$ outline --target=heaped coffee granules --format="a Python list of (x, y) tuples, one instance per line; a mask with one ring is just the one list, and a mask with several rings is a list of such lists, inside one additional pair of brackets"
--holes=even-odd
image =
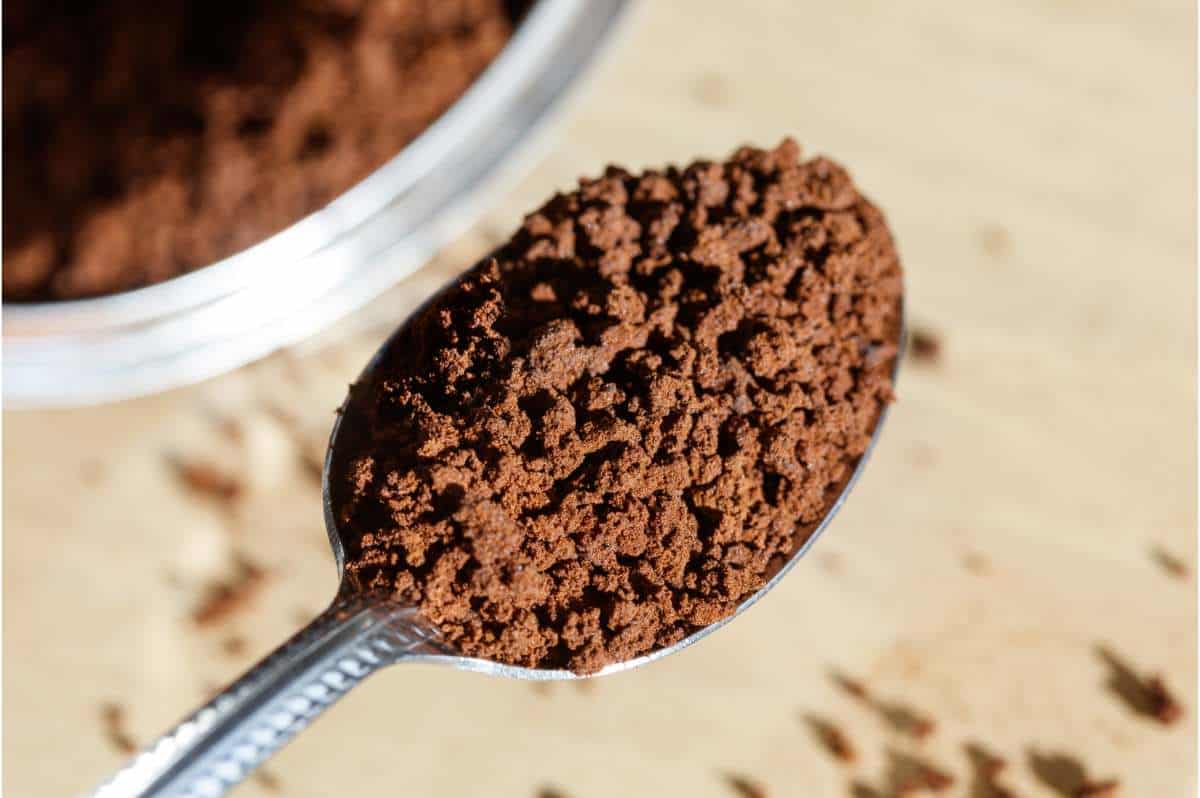
[(325, 204), (389, 159), (440, 115), (497, 55), (509, 37), (518, 4), (501, 0), (272, 0), (238, 3), (191, 0), (97, 0), (65, 3), (42, 0), (5, 0), (3, 56), (3, 288), (5, 301), (69, 299), (113, 293), (157, 282), (214, 262), (263, 239)]
[(897, 349), (902, 272), (885, 220), (838, 165), (821, 158), (800, 162), (798, 146), (787, 140), (775, 150), (741, 149), (724, 163), (705, 162), (636, 175), (615, 167), (529, 216), (511, 241), (445, 292), (397, 337), (371, 383), (354, 386), (352, 408), (370, 437), (337, 473), (348, 496), (340, 507), (350, 588), (379, 590), (416, 605), (466, 655), (525, 665), (590, 672), (668, 644), (731, 614), (805, 540), (842, 490), (891, 394), (890, 374)]

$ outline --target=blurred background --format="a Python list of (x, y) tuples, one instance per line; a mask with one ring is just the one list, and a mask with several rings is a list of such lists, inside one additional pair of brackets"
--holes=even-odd
[[(796, 3), (643, 0), (528, 163), (534, 168), (488, 200), (482, 218), (403, 282), (327, 331), (225, 375), (153, 396), (80, 409), (4, 413), (4, 791), (17, 796), (65, 795), (84, 791), (324, 608), (337, 583), (320, 511), (319, 468), (334, 410), (371, 352), (420, 300), (505, 238), (526, 211), (611, 162), (634, 168), (726, 155), (744, 142), (770, 147), (786, 136), (842, 162), (889, 218), (904, 261), (912, 341), (887, 426), (862, 481), (828, 533), (777, 590), (737, 622), (686, 652), (624, 676), (546, 687), (415, 665), (387, 669), (338, 704), (235, 794), (325, 796), (352, 792), (449, 796), (891, 796), (909, 773), (932, 768), (953, 778), (949, 796), (1071, 796), (1115, 778), (1122, 796), (1185, 796), (1196, 792), (1196, 179), (1195, 6), (1182, 0), (1127, 3), (1062, 0)], [(1162, 687), (1183, 712), (1164, 723)]]

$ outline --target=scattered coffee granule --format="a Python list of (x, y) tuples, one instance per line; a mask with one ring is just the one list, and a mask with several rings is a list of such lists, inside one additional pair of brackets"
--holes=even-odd
[(1035, 777), (1043, 784), (1058, 794), (1069, 798), (1107, 796), (1114, 796), (1119, 783), (1114, 779), (1097, 780), (1089, 777), (1087, 770), (1081, 761), (1075, 756), (1059, 752), (1045, 753), (1034, 748), (1028, 751), (1029, 766)]
[(469, 87), (509, 40), (519, 4), (502, 0), (389, 0), (320, 0), (231, 3), (178, 0), (47, 3), (36, 0), (6, 0), (3, 63), (3, 291), (5, 301), (62, 300), (114, 293), (161, 281), (219, 260), (263, 239), (325, 205), (392, 157), (436, 119)]
[(837, 759), (845, 763), (853, 763), (857, 758), (856, 751), (846, 736), (839, 727), (827, 720), (814, 716), (807, 716), (806, 721), (827, 751)]
[(1161, 676), (1153, 676), (1146, 681), (1146, 688), (1151, 714), (1163, 724), (1168, 725), (1175, 723), (1182, 717), (1183, 709), (1174, 696), (1169, 690)]
[(232, 657), (240, 657), (245, 654), (248, 644), (246, 638), (240, 635), (232, 635), (225, 638), (221, 644), (222, 651), (226, 654)]
[(192, 613), (192, 621), (199, 626), (207, 626), (219, 623), (246, 606), (256, 597), (265, 582), (267, 575), (265, 569), (240, 556), (236, 561), (234, 573), (228, 580), (217, 582), (209, 588), (205, 597)]
[(964, 746), (972, 767), (973, 779), (969, 794), (974, 798), (1016, 798), (1014, 793), (998, 783), (999, 776), (1007, 768), (1007, 760), (976, 743), (970, 743)]
[(861, 681), (845, 675), (837, 671), (833, 671), (830, 675), (835, 684), (846, 692), (849, 696), (862, 700), (869, 700), (870, 696), (866, 685)]
[(913, 360), (918, 363), (933, 364), (939, 361), (942, 353), (942, 345), (940, 336), (927, 329), (917, 328), (912, 331), (909, 339), (910, 349)]
[(216, 428), (221, 436), (234, 445), (240, 445), (244, 443), (245, 435), (243, 427), (240, 421), (236, 418), (232, 416), (221, 416), (216, 419)]
[(219, 469), (212, 464), (175, 457), (170, 457), (168, 461), (177, 477), (186, 489), (196, 494), (212, 498), (223, 503), (232, 503), (240, 497), (243, 489), (242, 483), (238, 478)]
[(725, 163), (704, 162), (636, 175), (615, 167), (530, 215), (510, 242), (459, 280), (402, 330), (370, 381), (352, 387), (350, 410), (361, 437), (336, 467), (349, 586), (417, 604), (450, 643), (466, 654), (516, 664), (590, 672), (671, 644), (729, 615), (762, 585), (813, 531), (846, 485), (891, 394), (892, 358), (871, 359), (872, 351), (898, 342), (901, 268), (882, 214), (858, 193), (844, 169), (821, 157), (803, 162), (790, 139), (774, 150), (740, 149)]
[(1097, 655), (1110, 667), (1108, 686), (1128, 707), (1138, 714), (1152, 718), (1165, 725), (1176, 723), (1183, 716), (1183, 709), (1160, 675), (1144, 677), (1106, 646), (1097, 646)]
[(833, 670), (831, 677), (835, 684), (851, 696), (863, 702), (882, 717), (884, 721), (896, 731), (919, 740), (925, 739), (936, 730), (936, 724), (933, 719), (898, 701), (887, 701), (871, 695), (864, 683)]
[(925, 790), (936, 792), (942, 792), (954, 785), (954, 777), (930, 763), (913, 756), (895, 751), (889, 751), (889, 765), (888, 780), (890, 794), (894, 796), (906, 796)]
[(1086, 782), (1077, 789), (1074, 794), (1075, 798), (1115, 798), (1118, 794), (1120, 782), (1116, 779), (1109, 779), (1100, 781), (1090, 781)]
[(878, 707), (882, 715), (895, 730), (919, 740), (927, 739), (936, 729), (936, 724), (934, 720), (917, 712), (909, 707), (898, 703), (880, 703)]
[(101, 706), (100, 713), (105, 735), (110, 744), (120, 753), (128, 755), (134, 753), (137, 749), (136, 743), (126, 728), (126, 715), (124, 707), (114, 702), (107, 702)]
[(860, 781), (853, 781), (850, 786), (850, 794), (851, 798), (886, 798), (881, 791), (870, 785)]
[(964, 567), (969, 571), (977, 575), (985, 575), (991, 572), (991, 563), (989, 558), (985, 555), (976, 551), (968, 551), (963, 554), (962, 561)]
[(537, 798), (568, 798), (567, 794), (558, 788), (550, 786), (543, 786), (536, 793)]
[(726, 784), (741, 798), (766, 798), (767, 794), (765, 787), (760, 783), (739, 774), (727, 774), (725, 778)]
[(995, 779), (1007, 766), (1007, 761), (1002, 757), (991, 752), (976, 744), (968, 744), (966, 749), (974, 770), (987, 780)]
[(274, 772), (265, 768), (259, 767), (254, 773), (254, 778), (264, 790), (273, 793), (279, 793), (282, 789), (282, 785), (280, 780)]
[(1170, 576), (1182, 580), (1187, 580), (1190, 575), (1190, 570), (1186, 562), (1180, 558), (1172, 554), (1165, 549), (1159, 546), (1154, 546), (1151, 553), (1154, 559)]

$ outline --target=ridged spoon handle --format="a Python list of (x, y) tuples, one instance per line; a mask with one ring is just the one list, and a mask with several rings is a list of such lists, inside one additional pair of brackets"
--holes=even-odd
[(341, 599), (243, 676), (132, 759), (123, 769), (93, 793), (94, 798), (128, 798), (147, 796), (178, 798), (212, 798), (224, 794), (309, 724), (318, 715), (373, 672), (405, 655), (440, 652), (431, 631), (420, 623), (412, 607), (382, 606), (362, 598)]

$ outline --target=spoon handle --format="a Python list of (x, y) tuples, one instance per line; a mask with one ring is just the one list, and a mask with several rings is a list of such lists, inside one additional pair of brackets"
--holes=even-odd
[(363, 598), (337, 599), (330, 608), (205, 705), (136, 756), (110, 780), (93, 792), (94, 798), (131, 798), (135, 796), (218, 797), (247, 777), (262, 762), (307, 726), (309, 722), (370, 674), (400, 657), (439, 653), (432, 631), (418, 620), (414, 608), (387, 606)]

